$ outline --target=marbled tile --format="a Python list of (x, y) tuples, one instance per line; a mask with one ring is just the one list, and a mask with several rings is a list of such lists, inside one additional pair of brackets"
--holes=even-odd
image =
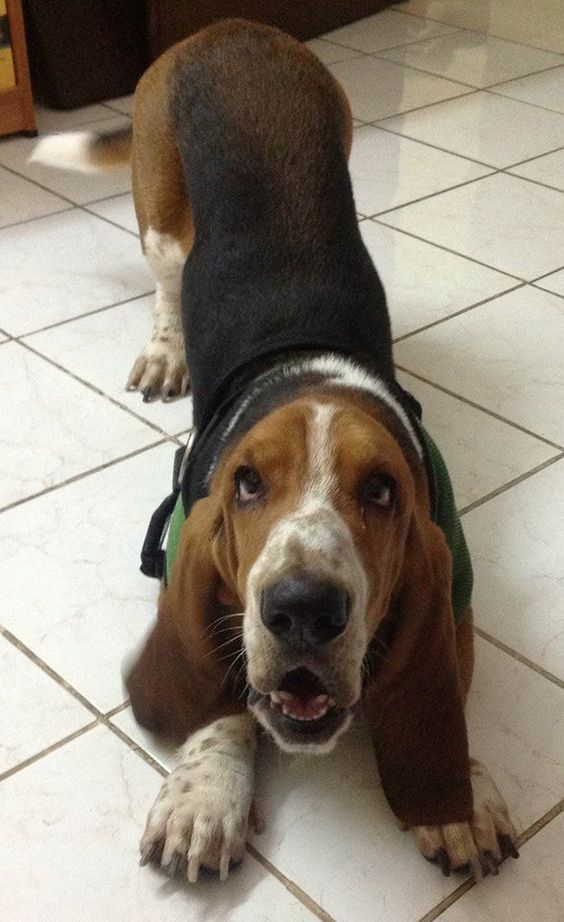
[(561, 242), (564, 231), (564, 194), (520, 178), (500, 173), (420, 202), (407, 206), (381, 217), (382, 222), (414, 234), (520, 278), (530, 280), (562, 267), (564, 255)]
[(562, 843), (564, 839), (564, 815), (560, 814), (521, 848), (521, 857), (517, 864), (506, 862), (507, 867), (502, 870), (507, 883), (502, 889), (487, 881), (485, 886), (474, 887), (441, 915), (441, 922), (468, 922), (472, 920), (487, 920), (491, 922), (530, 922), (533, 918), (547, 922), (562, 922), (564, 902), (564, 877), (562, 873)]
[(479, 404), (547, 439), (564, 445), (564, 416), (561, 410), (564, 400), (564, 382), (561, 344), (564, 340), (564, 307), (561, 298), (527, 285), (435, 327), (417, 334), (397, 344), (395, 351), (396, 361), (400, 366)]
[(35, 109), (36, 124), (40, 134), (75, 130), (78, 126), (97, 121), (106, 120), (113, 114), (103, 105), (95, 104), (64, 111), (53, 109), (36, 104)]
[(92, 314), (28, 337), (30, 345), (62, 366), (86, 380), (144, 418), (157, 425), (169, 433), (177, 433), (190, 427), (192, 423), (192, 402), (190, 397), (165, 403), (158, 401), (144, 403), (139, 392), (129, 392), (124, 388), (133, 363), (149, 339), (152, 327), (151, 312), (154, 295), (150, 295), (110, 309)]
[(332, 64), (343, 61), (352, 59), (360, 56), (360, 52), (320, 39), (314, 39), (305, 43), (308, 48), (317, 56), (324, 65)]
[(133, 715), (132, 708), (129, 706), (111, 718), (111, 722), (122, 731), (133, 741), (149, 754), (164, 768), (169, 772), (176, 764), (176, 755), (178, 747), (152, 734), (137, 723)]
[(0, 697), (2, 704), (0, 711), (0, 775), (94, 720), (94, 715), (11, 643), (0, 635)]
[[(42, 216), (62, 211), (71, 207), (66, 201), (9, 171), (0, 167), (0, 228)], [(2, 148), (2, 142), (0, 142), (0, 159)]]
[(362, 237), (381, 277), (386, 291), (392, 324), (393, 336), (397, 338), (435, 321), (442, 320), (450, 315), (518, 284), (514, 279), (435, 246), (370, 220), (364, 220), (360, 225)]
[[(60, 169), (43, 164), (27, 162), (38, 141), (33, 138), (14, 138), (0, 144), (0, 162), (10, 167), (23, 176), (35, 181), (46, 188), (63, 196), (76, 204), (84, 204), (116, 194), (124, 193), (131, 190), (131, 171), (126, 167), (123, 171), (95, 174), (86, 174), (81, 172)], [(112, 118), (110, 110), (106, 110), (110, 117), (85, 126), (76, 126), (78, 130), (87, 130), (99, 133), (106, 133), (126, 127), (131, 124), (130, 119), (122, 116)]]
[(349, 164), (357, 210), (363, 215), (371, 215), (395, 208), (422, 197), (431, 195), (457, 185), (486, 175), (490, 170), (463, 158), (454, 156), (366, 124), (354, 130), (352, 151)]
[[(167, 443), (79, 480), (0, 515), (0, 578), (4, 626), (104, 712), (126, 700), (120, 675), (124, 659), (133, 654), (154, 621), (159, 583), (139, 573), (139, 554), (152, 513), (171, 490), (175, 446)], [(112, 428), (83, 408), (83, 415), (95, 429)], [(70, 413), (71, 401), (56, 403)], [(29, 579), (31, 573), (41, 574), (39, 579)]]
[(560, 270), (538, 279), (534, 284), (538, 287), (560, 295), (564, 298), (564, 269)]
[(3, 344), (0, 361), (0, 508), (36, 493), (158, 440), (159, 436), (155, 431), (17, 343)]
[(395, 10), (387, 10), (349, 24), (326, 34), (325, 38), (353, 49), (367, 53), (376, 52), (380, 50), (410, 43), (453, 32), (454, 28), (440, 23), (418, 18), (406, 16)]
[(541, 109), (523, 102), (486, 92), (476, 92), (463, 99), (452, 100), (415, 112), (384, 120), (383, 126), (404, 136), (432, 144), (440, 148), (498, 168), (503, 168), (532, 157), (552, 151), (564, 144), (564, 116), (558, 113)]
[(154, 798), (162, 781), (159, 775), (106, 728), (98, 727), (2, 783), (2, 817), (4, 834), (11, 844), (0, 855), (0, 872), (3, 883), (0, 895), (0, 914), (13, 922), (29, 922), (40, 919), (44, 922), (125, 922), (154, 922), (155, 918), (169, 922), (274, 922), (314, 922), (314, 915), (248, 854), (241, 869), (232, 873), (225, 884), (210, 876), (194, 887), (180, 880), (172, 881), (155, 869), (138, 867), (138, 843), (144, 824), (147, 804)]
[(458, 509), (465, 507), (558, 454), (557, 450), (477, 409), (466, 404), (407, 374), (399, 373), (398, 378), (403, 387), (415, 396), (423, 408), (423, 423), (439, 447), (445, 459), (452, 480)]
[(563, 63), (564, 57), (544, 51), (505, 41), (482, 33), (463, 30), (453, 34), (418, 42), (405, 47), (383, 52), (382, 56), (387, 59), (481, 88)]
[(373, 57), (366, 56), (330, 65), (330, 69), (347, 94), (354, 116), (365, 121), (380, 119), (463, 94), (471, 91), (466, 86)]
[(564, 557), (564, 533), (562, 527), (564, 512), (564, 461), (560, 460), (464, 516), (464, 527), (472, 553), (476, 577), (474, 599), (477, 624), (493, 636), (550, 672), (564, 678), (564, 634), (562, 628), (562, 561)]
[(545, 184), (551, 186), (564, 192), (564, 148), (552, 153), (544, 155), (511, 168), (509, 172), (527, 179)]
[[(558, 67), (542, 73), (535, 74), (505, 83), (495, 88), (496, 93), (549, 109), (564, 113), (564, 67)], [(560, 56), (562, 64), (564, 62), (564, 58)]]
[(126, 194), (92, 204), (88, 206), (88, 211), (105, 218), (114, 223), (138, 235), (139, 231), (133, 201), (133, 197), (131, 193)]
[(496, 36), (528, 45), (561, 53), (564, 47), (564, 27), (560, 0), (535, 0), (535, 4), (532, 8), (530, 0), (474, 0), (470, 3), (466, 0), (411, 0), (407, 3), (402, 3), (400, 8), (407, 14), (413, 13), (417, 16), (428, 16), (435, 20), (457, 26), (483, 31)]
[(142, 255), (139, 243), (132, 235), (96, 217), (77, 210), (0, 231), (0, 326), (15, 335), (21, 335), (78, 315), (149, 292), (154, 288), (154, 282)]

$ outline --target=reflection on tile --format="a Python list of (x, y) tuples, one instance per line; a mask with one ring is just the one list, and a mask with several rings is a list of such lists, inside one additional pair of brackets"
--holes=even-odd
[(24, 498), (158, 440), (158, 434), (141, 422), (16, 343), (3, 344), (0, 365), (0, 469), (0, 507)]
[(319, 39), (314, 39), (305, 43), (308, 48), (326, 65), (352, 59), (359, 56), (359, 52)]
[(88, 210), (97, 215), (101, 216), (118, 225), (138, 235), (139, 231), (133, 201), (133, 197), (131, 193), (126, 194), (92, 204), (88, 206)]
[(0, 710), (0, 774), (8, 770), (94, 720), (94, 716), (73, 697), (7, 640), (0, 636), (0, 683), (2, 706)]
[(367, 125), (354, 130), (350, 169), (357, 208), (362, 214), (369, 215), (381, 212), (487, 174), (489, 169), (469, 161)]
[(558, 294), (564, 297), (564, 269), (543, 277), (536, 281), (535, 285), (541, 288)]
[[(63, 170), (38, 163), (27, 163), (37, 143), (35, 138), (15, 138), (0, 144), (0, 162), (14, 169), (18, 173), (67, 198), (77, 204), (83, 204), (131, 190), (131, 174), (129, 168), (111, 173), (87, 174), (69, 170)], [(131, 123), (129, 119), (120, 116), (106, 119), (87, 126), (87, 130), (104, 133), (127, 127)]]
[(564, 901), (564, 888), (561, 862), (562, 844), (564, 837), (564, 815), (561, 814), (538, 833), (522, 847), (518, 864), (507, 862), (502, 871), (504, 887), (488, 885), (475, 887), (463, 896), (440, 917), (443, 922), (468, 922), (472, 920), (487, 920), (491, 922), (528, 922), (532, 919), (540, 919), (544, 922), (562, 922)]
[[(0, 167), (0, 228), (17, 223), (68, 209), (70, 205), (59, 197)], [(1, 158), (2, 145), (0, 141), (0, 158)]]
[[(368, 738), (361, 727), (352, 728), (333, 754), (315, 759), (280, 754), (272, 745), (264, 746), (259, 756), (259, 794), (266, 809), (267, 832), (256, 838), (256, 847), (288, 877), (302, 887), (335, 919), (354, 920), (380, 919), (409, 922), (419, 919), (459, 885), (460, 879), (445, 880), (418, 853), (410, 834), (399, 831), (383, 798)], [(521, 828), (528, 826), (558, 802), (562, 780), (559, 759), (562, 734), (554, 721), (558, 707), (562, 725), (562, 707), (557, 687), (546, 688), (546, 681), (487, 643), (478, 640), (476, 674), (469, 704), (469, 731), (473, 751), (487, 763)], [(497, 886), (507, 888), (502, 870)]]
[(105, 106), (96, 104), (64, 111), (57, 110), (35, 104), (35, 112), (36, 124), (40, 134), (74, 130), (77, 126), (81, 126), (87, 123), (108, 119), (111, 114)]
[(127, 406), (139, 415), (173, 434), (190, 427), (192, 422), (192, 402), (190, 397), (166, 403), (159, 401), (144, 403), (139, 393), (125, 391), (125, 384), (134, 361), (149, 339), (151, 328), (151, 311), (154, 295), (150, 295), (110, 309), (89, 315), (28, 337), (31, 346)]
[(129, 95), (105, 101), (105, 106), (112, 110), (115, 110), (127, 115), (132, 115), (133, 113), (134, 94)]
[(407, 374), (400, 373), (398, 377), (402, 386), (416, 397), (423, 407), (423, 423), (439, 446), (447, 464), (452, 481), (458, 508), (463, 508), (556, 455), (557, 450)]
[(512, 278), (383, 225), (367, 220), (360, 224), (362, 237), (381, 277), (386, 291), (394, 336), (398, 337), (433, 322), (440, 320), (477, 302), (513, 287), (517, 282)]
[[(559, 192), (519, 178), (500, 173), (400, 209), (381, 217), (383, 223), (405, 230), (520, 278), (530, 280), (561, 267), (563, 262), (562, 239), (564, 232), (564, 197)], [(550, 214), (550, 223), (545, 219)]]
[[(139, 573), (139, 554), (152, 512), (170, 491), (175, 446), (168, 443), (84, 478), (0, 515), (2, 608), (5, 626), (104, 712), (126, 700), (121, 681), (121, 664), (139, 645), (155, 618), (158, 582)], [(94, 419), (92, 425), (103, 429), (101, 421)], [(29, 579), (30, 574), (42, 574), (39, 580)], [(58, 402), (57, 407), (69, 407), (69, 402)]]
[(564, 417), (560, 409), (564, 403), (562, 372), (562, 343), (564, 339), (564, 312), (561, 298), (528, 286), (509, 293), (426, 331), (418, 333), (396, 345), (395, 356), (399, 365), (449, 389), (557, 444), (564, 444)]
[(92, 215), (74, 209), (68, 213), (49, 217), (0, 232), (0, 290), (3, 296), (0, 305), (0, 326), (15, 335), (20, 335), (92, 310), (152, 291), (154, 284), (141, 252), (139, 242), (129, 234)]
[(560, 0), (536, 0), (533, 8), (528, 0), (474, 0), (470, 3), (466, 0), (413, 0), (401, 4), (401, 10), (406, 13), (412, 13), (418, 16), (428, 16), (432, 19), (457, 26), (486, 32), (499, 37), (556, 52), (562, 52), (564, 45), (564, 28)]
[(41, 919), (51, 922), (100, 922), (147, 922), (165, 918), (169, 922), (252, 922), (314, 922), (310, 912), (248, 854), (241, 869), (232, 873), (224, 884), (211, 876), (193, 887), (182, 881), (172, 881), (155, 869), (139, 867), (138, 844), (148, 809), (163, 779), (105, 727), (98, 727), (3, 783), (3, 828), (11, 847), (1, 850), (0, 873), (4, 883), (0, 899), (4, 918), (20, 922)]
[(405, 16), (400, 12), (393, 10), (387, 10), (360, 20), (328, 33), (325, 37), (331, 41), (367, 53), (376, 52), (383, 49), (405, 44), (449, 33), (456, 30), (448, 26), (428, 20)]
[(520, 165), (513, 167), (509, 172), (516, 175), (557, 188), (561, 191), (564, 191), (564, 149), (554, 152), (526, 162)]
[(562, 63), (564, 59), (559, 55), (505, 41), (479, 33), (464, 30), (450, 35), (435, 38), (383, 53), (385, 58), (477, 87), (484, 87)]
[[(529, 103), (564, 113), (564, 67), (559, 67), (543, 73), (535, 74), (507, 83), (495, 88), (495, 92), (505, 96), (511, 97)], [(560, 60), (564, 62), (562, 55)]]
[(552, 673), (564, 678), (564, 636), (562, 630), (562, 561), (564, 554), (562, 523), (564, 512), (564, 461), (559, 461), (464, 516), (464, 527), (472, 552), (476, 574), (474, 600), (477, 624), (490, 634)]
[(349, 99), (354, 116), (366, 121), (381, 119), (425, 105), (454, 97), (469, 92), (468, 88), (462, 85), (414, 70), (377, 58), (364, 56), (360, 58), (331, 65), (330, 69), (344, 89)]
[(564, 116), (554, 112), (543, 110), (519, 101), (484, 92), (478, 92), (461, 99), (446, 102), (385, 121), (384, 126), (405, 136), (435, 145), (441, 148), (499, 168), (506, 167), (528, 158), (547, 153), (564, 144)]

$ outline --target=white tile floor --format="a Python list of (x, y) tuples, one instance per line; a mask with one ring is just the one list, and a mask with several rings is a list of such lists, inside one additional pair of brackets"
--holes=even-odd
[[(564, 792), (563, 611), (564, 427), (564, 121), (563, 104), (564, 27), (555, 0), (414, 0), (406, 5), (329, 34), (311, 45), (346, 85), (357, 121), (351, 167), (363, 235), (387, 287), (402, 382), (423, 402), (428, 426), (442, 445), (452, 472), (476, 568), (477, 669), (468, 712), (472, 750), (490, 765), (522, 832), (521, 859), (477, 887), (462, 879), (444, 879), (420, 858), (409, 835), (399, 833), (382, 796), (372, 755), (361, 728), (354, 729), (332, 756), (314, 761), (282, 756), (265, 744), (260, 756), (260, 789), (269, 828), (253, 841), (245, 865), (224, 885), (209, 879), (194, 889), (137, 866), (137, 841), (170, 754), (137, 728), (123, 698), (120, 666), (152, 623), (157, 586), (137, 572), (138, 551), (150, 513), (168, 491), (176, 437), (190, 426), (190, 401), (148, 406), (122, 388), (130, 364), (146, 335), (152, 282), (140, 255), (127, 176), (81, 177), (25, 164), (33, 142), (17, 138), (0, 142), (0, 622), (0, 817), (4, 846), (0, 853), (0, 918), (16, 922), (142, 922), (146, 920), (300, 922), (317, 918), (342, 922), (527, 922), (564, 920), (562, 796)], [(126, 98), (64, 114), (40, 110), (38, 124), (44, 133), (90, 123), (109, 128), (127, 121), (132, 100)]]

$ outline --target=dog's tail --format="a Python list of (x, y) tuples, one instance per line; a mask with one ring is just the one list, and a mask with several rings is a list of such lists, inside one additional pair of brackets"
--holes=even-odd
[(131, 162), (132, 139), (132, 128), (124, 128), (106, 134), (93, 131), (70, 132), (48, 136), (39, 141), (28, 162), (42, 163), (63, 169), (70, 169), (85, 173), (94, 173), (118, 171), (127, 168)]

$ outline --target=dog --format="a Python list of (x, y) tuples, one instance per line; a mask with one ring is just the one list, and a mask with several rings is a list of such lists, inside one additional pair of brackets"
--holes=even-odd
[[(285, 752), (327, 754), (361, 712), (375, 747), (383, 789), (401, 825), (412, 828), (421, 853), (448, 872), (497, 873), (500, 861), (516, 853), (516, 833), (503, 800), (484, 766), (469, 757), (464, 708), (473, 670), (471, 568), (444, 461), (420, 422), (420, 405), (396, 382), (385, 293), (359, 234), (347, 164), (352, 135), (351, 111), (341, 87), (308, 49), (276, 29), (237, 20), (219, 22), (169, 49), (143, 75), (134, 97), (133, 134), (57, 136), (41, 142), (36, 158), (87, 169), (120, 165), (131, 156), (135, 205), (144, 250), (157, 284), (153, 336), (132, 370), (128, 383), (149, 399), (185, 394), (191, 377), (195, 439), (183, 455), (176, 490), (154, 517), (145, 548), (144, 569), (162, 578), (157, 621), (126, 679), (135, 717), (145, 728), (182, 740), (178, 761), (149, 813), (140, 857), (195, 882), (202, 867), (218, 871), (222, 879), (242, 859), (252, 810), (257, 730), (262, 727)], [(160, 544), (169, 523), (166, 555)]]

